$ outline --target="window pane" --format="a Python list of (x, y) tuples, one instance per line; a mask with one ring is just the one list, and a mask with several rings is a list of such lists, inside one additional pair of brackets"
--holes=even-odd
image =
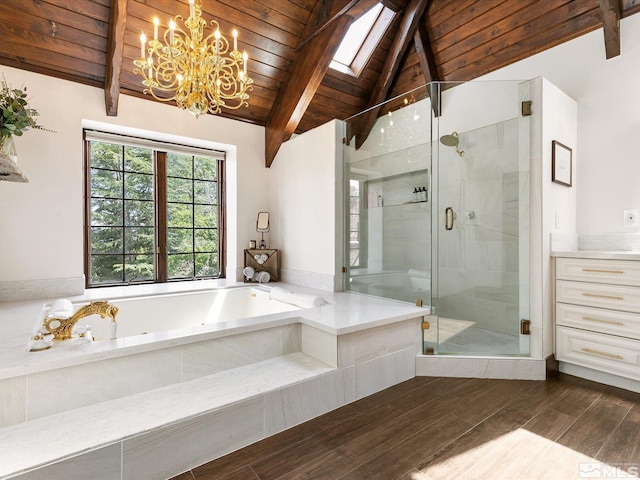
[(155, 268), (153, 255), (125, 255), (125, 264), (124, 279), (127, 282), (154, 280), (154, 270)]
[(127, 146), (125, 149), (125, 170), (133, 172), (152, 174), (153, 172), (153, 151), (147, 148), (133, 147)]
[(130, 173), (125, 173), (125, 198), (129, 199), (152, 200), (154, 195), (153, 184), (153, 175)]
[(91, 226), (121, 226), (123, 219), (123, 204), (122, 200), (104, 199), (91, 198)]
[(360, 251), (356, 248), (354, 248), (350, 250), (350, 266), (358, 266), (360, 265), (359, 258)]
[(154, 226), (154, 206), (152, 201), (138, 201), (130, 200), (125, 203), (125, 226)]
[(167, 234), (168, 238), (167, 240), (169, 253), (182, 253), (193, 252), (193, 229), (181, 229), (169, 228)]
[(194, 226), (196, 227), (213, 228), (217, 227), (217, 207), (209, 205), (194, 205)]
[(123, 259), (121, 255), (91, 255), (91, 284), (119, 283), (123, 281)]
[(169, 227), (178, 227), (191, 228), (193, 225), (193, 205), (187, 204), (174, 204), (176, 203), (167, 205), (168, 217), (167, 222)]
[(167, 155), (167, 175), (173, 177), (192, 178), (193, 168), (193, 157), (189, 155), (186, 155), (169, 152)]
[(122, 198), (122, 173), (120, 172), (91, 168), (91, 196), (95, 197), (99, 197)]
[(213, 205), (217, 204), (217, 182), (201, 181), (197, 181), (197, 179), (194, 183), (194, 203), (209, 204)]
[(203, 157), (194, 157), (194, 178), (204, 180), (217, 180), (217, 160), (211, 158)]
[(360, 219), (360, 215), (350, 215), (350, 230), (356, 231), (359, 230)]
[(167, 178), (167, 198), (168, 202), (175, 202), (192, 203), (193, 199), (193, 183), (191, 179), (171, 178)]
[(206, 254), (195, 254), (196, 260), (196, 276), (200, 277), (209, 276), (218, 276), (217, 254), (211, 253)]
[(90, 166), (95, 167), (116, 170), (122, 170), (122, 156), (123, 148), (121, 145), (102, 143), (104, 142), (91, 142), (90, 149)]
[(124, 232), (121, 228), (101, 227), (90, 227), (90, 235), (91, 251), (94, 253), (122, 253), (123, 241), (122, 237)]
[(136, 228), (125, 228), (125, 252), (127, 253), (148, 254), (153, 255), (155, 249), (154, 246), (155, 244), (154, 231), (153, 227), (147, 228), (134, 227)]
[(169, 278), (190, 278), (194, 277), (194, 273), (193, 254), (184, 254), (182, 255), (169, 255), (168, 262)]
[(359, 197), (350, 197), (350, 213), (354, 214), (358, 214), (360, 210), (360, 204)]
[(361, 47), (374, 24), (379, 14), (384, 6), (380, 3), (373, 7), (353, 23), (347, 32), (333, 58), (333, 60), (346, 66), (350, 66), (356, 54)]
[(196, 229), (194, 233), (195, 237), (195, 252), (213, 252), (217, 250), (217, 229)]

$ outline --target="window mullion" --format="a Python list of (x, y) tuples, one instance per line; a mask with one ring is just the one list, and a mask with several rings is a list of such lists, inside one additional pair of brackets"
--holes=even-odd
[(127, 244), (126, 211), (126, 204), (127, 200), (125, 194), (125, 171), (126, 157), (125, 146), (122, 146), (121, 153), (122, 162), (121, 167), (122, 182), (121, 183), (121, 191), (122, 207), (121, 214), (122, 236), (122, 274), (121, 281), (126, 283), (127, 273), (126, 275), (127, 257), (127, 250), (126, 246)]
[(168, 252), (167, 239), (168, 235), (167, 230), (167, 152), (155, 151), (156, 190), (156, 243), (157, 281), (162, 282), (167, 282), (168, 278)]

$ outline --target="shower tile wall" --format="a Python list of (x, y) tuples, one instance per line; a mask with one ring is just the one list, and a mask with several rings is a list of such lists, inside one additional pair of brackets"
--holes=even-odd
[(430, 225), (431, 221), (430, 202), (413, 202), (413, 192), (414, 188), (428, 185), (428, 175), (426, 169), (414, 172), (398, 175), (386, 180), (369, 181), (369, 191), (381, 192), (383, 199), (384, 208), (369, 208), (369, 245), (370, 259), (383, 271), (402, 271), (406, 272), (410, 269), (417, 269), (427, 272), (430, 268)]
[[(430, 157), (430, 144), (421, 144), (383, 155), (367, 162), (366, 169), (376, 172), (369, 176), (366, 189), (368, 193), (364, 218), (366, 223), (364, 236), (367, 240), (367, 270), (372, 276), (362, 292), (414, 303), (419, 297), (427, 305), (430, 301), (430, 288), (429, 279), (431, 260), (431, 241), (430, 228), (431, 222), (430, 201), (416, 201), (413, 192), (417, 187), (429, 187), (428, 164)], [(409, 277), (409, 270), (420, 272), (418, 279)], [(431, 195), (427, 190), (427, 198)], [(359, 166), (364, 167), (362, 161)]]
[(518, 120), (513, 120), (460, 134), (460, 147), (465, 153), (461, 158), (453, 148), (440, 147), (440, 216), (449, 205), (457, 214), (453, 231), (444, 231), (444, 222), (439, 222), (439, 313), (441, 317), (474, 320), (479, 328), (516, 335), (519, 327), (518, 250), (519, 175), (518, 168)]

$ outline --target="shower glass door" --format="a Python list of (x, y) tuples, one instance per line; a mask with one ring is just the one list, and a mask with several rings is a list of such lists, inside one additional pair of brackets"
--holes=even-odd
[(432, 303), (437, 321), (436, 332), (425, 332), (425, 353), (473, 355), (527, 355), (529, 351), (529, 336), (521, 334), (521, 320), (529, 318), (529, 147), (529, 118), (521, 115), (521, 99), (528, 95), (528, 85), (520, 82), (470, 82), (462, 84), (440, 84), (443, 110), (432, 126), (433, 186)]

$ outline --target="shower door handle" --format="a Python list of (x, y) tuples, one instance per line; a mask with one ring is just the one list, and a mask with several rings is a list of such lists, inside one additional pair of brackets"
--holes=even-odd
[(453, 229), (454, 225), (455, 214), (452, 207), (447, 207), (445, 210), (445, 229), (449, 231)]

